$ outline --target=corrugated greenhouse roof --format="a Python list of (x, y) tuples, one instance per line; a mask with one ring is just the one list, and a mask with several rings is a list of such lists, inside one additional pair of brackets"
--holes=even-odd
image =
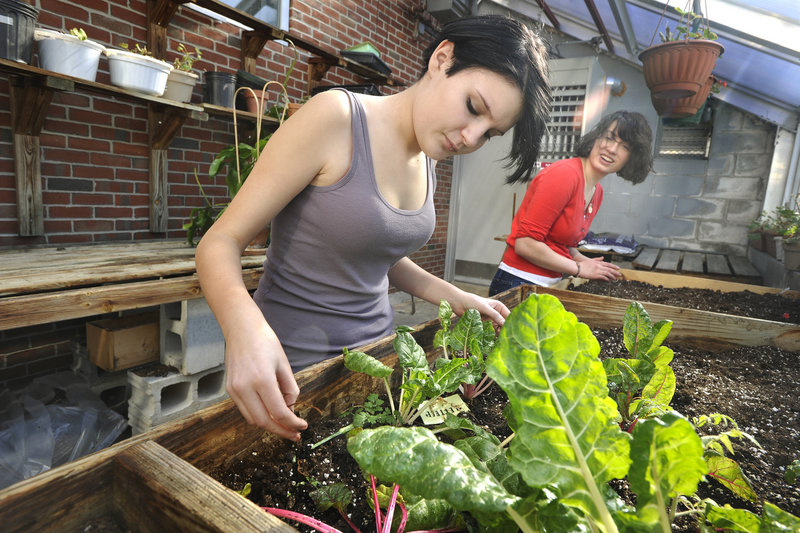
[(635, 0), (493, 0), (497, 4), (544, 23), (578, 40), (593, 41), (600, 48), (630, 63), (641, 65), (637, 55), (650, 45), (661, 42), (658, 33), (668, 25), (673, 30), (679, 17), (674, 7), (707, 14), (711, 28), (726, 49), (714, 68), (714, 74), (727, 84), (716, 97), (788, 130), (797, 131), (800, 109), (800, 0), (695, 0), (691, 1)]

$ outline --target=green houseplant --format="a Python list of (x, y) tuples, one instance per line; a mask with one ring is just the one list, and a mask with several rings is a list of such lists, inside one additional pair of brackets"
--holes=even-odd
[(704, 104), (713, 84), (711, 75), (717, 59), (725, 49), (717, 40), (717, 35), (710, 30), (707, 18), (692, 12), (674, 8), (680, 17), (673, 31), (667, 25), (664, 31), (660, 33), (661, 43), (649, 47), (639, 54), (639, 58), (642, 62), (645, 81), (649, 89), (657, 111), (662, 116), (673, 118), (680, 118), (692, 115)]
[[(234, 135), (234, 144), (221, 150), (214, 159), (209, 168), (209, 177), (213, 180), (224, 170), (228, 196), (232, 199), (238, 192), (252, 170), (261, 152), (272, 134), (261, 135), (262, 116), (275, 113), (279, 126), (288, 114), (290, 105), (286, 84), (297, 60), (297, 51), (294, 43), (287, 39), (295, 54), (283, 82), (270, 81), (265, 84), (259, 101), (259, 109), (270, 109), (264, 113), (256, 113), (256, 129), (254, 137), (257, 141), (252, 144), (238, 141), (237, 110), (233, 109)], [(229, 202), (215, 203), (206, 195), (198, 178), (195, 174), (203, 202), (201, 206), (193, 208), (187, 222), (182, 226), (186, 231), (187, 242), (194, 247), (197, 238), (206, 232), (227, 207)], [(266, 90), (273, 85), (277, 86), (285, 104), (266, 108)], [(269, 228), (265, 228), (251, 243), (251, 247), (263, 248), (268, 241)], [(240, 87), (233, 96), (241, 90), (255, 94), (253, 90), (247, 87)]]
[(201, 51), (196, 47), (192, 50), (183, 43), (179, 43), (177, 49), (179, 56), (175, 58), (173, 65), (173, 69), (168, 76), (163, 97), (180, 102), (190, 102), (193, 90), (199, 78), (192, 70), (195, 61), (201, 59), (202, 55)]

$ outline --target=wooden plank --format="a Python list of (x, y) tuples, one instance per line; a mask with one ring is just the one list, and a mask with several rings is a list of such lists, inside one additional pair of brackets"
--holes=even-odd
[(44, 235), (44, 223), (41, 176), (41, 154), (39, 136), (18, 134), (14, 133), (14, 162), (15, 166), (18, 230), (19, 236), (35, 236)]
[(695, 252), (685, 252), (683, 258), (681, 269), (681, 272), (704, 274), (703, 258), (703, 254)]
[(761, 274), (750, 262), (746, 257), (740, 256), (728, 256), (728, 261), (729, 261), (733, 271), (736, 276), (747, 277), (761, 278)]
[(775, 294), (783, 292), (786, 297), (800, 297), (800, 293), (796, 291), (786, 291), (776, 288), (714, 279), (655, 272), (647, 272), (630, 269), (621, 269), (622, 279), (647, 283), (653, 285), (659, 285), (670, 288), (682, 287), (707, 289), (725, 292), (740, 292), (745, 290), (761, 294)]
[[(195, 272), (194, 249), (181, 240), (127, 244), (80, 246), (61, 248), (38, 248), (0, 252), (0, 296), (5, 296), (134, 280), (191, 274)], [(259, 255), (241, 257), (243, 268), (260, 267), (263, 263), (263, 252)]]
[[(223, 486), (207, 475), (154, 442), (146, 441), (138, 445), (130, 447), (115, 457), (116, 472), (114, 486), (115, 507), (119, 510), (125, 524), (134, 525), (136, 530), (155, 533), (165, 531), (222, 532), (262, 531), (296, 533), (296, 529), (261, 509), (255, 504)], [(143, 514), (142, 509), (150, 510)]]
[(680, 260), (681, 252), (677, 250), (662, 250), (658, 261), (654, 268), (655, 270), (673, 272), (677, 272), (678, 264)]
[(731, 271), (727, 263), (726, 255), (718, 254), (706, 254), (706, 259), (708, 274), (721, 275), (731, 275)]
[[(201, 297), (202, 293), (197, 275), (192, 275), (165, 279), (134, 282), (38, 294), (5, 297), (0, 299), (0, 331), (22, 327), (146, 307)], [(243, 270), (243, 279), (248, 290), (255, 290), (264, 268), (258, 267)]]
[[(737, 346), (754, 346), (771, 345), (789, 351), (796, 352), (800, 351), (800, 325), (751, 318), (645, 302), (641, 302), (654, 322), (660, 320), (673, 320), (673, 325), (669, 339), (678, 339), (705, 349), (716, 351)], [(552, 294), (560, 300), (565, 308), (591, 327), (613, 328), (622, 326), (624, 314), (631, 301), (626, 299), (539, 287), (535, 292)]]
[(647, 247), (643, 249), (632, 263), (635, 268), (651, 270), (657, 261), (660, 249)]

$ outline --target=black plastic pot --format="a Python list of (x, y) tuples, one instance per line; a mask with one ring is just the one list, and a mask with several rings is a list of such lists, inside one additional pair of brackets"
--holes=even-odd
[(32, 59), (35, 25), (38, 18), (39, 10), (27, 3), (20, 0), (0, 0), (0, 58), (31, 64)]
[(234, 108), (234, 95), (236, 87), (236, 75), (232, 73), (208, 71), (205, 74), (204, 101), (210, 104), (230, 108)]

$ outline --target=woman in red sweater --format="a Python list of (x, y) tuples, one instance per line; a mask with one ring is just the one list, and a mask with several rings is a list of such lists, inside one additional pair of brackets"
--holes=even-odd
[(622, 178), (635, 184), (642, 183), (652, 169), (652, 132), (644, 116), (635, 112), (618, 111), (603, 118), (599, 124), (579, 141), (575, 151), (576, 157), (556, 162), (542, 170), (532, 181), (513, 220), (504, 255), (490, 286), (489, 296), (523, 284), (550, 286), (561, 280), (564, 275), (603, 280), (613, 280), (619, 277), (619, 267), (602, 259), (585, 257), (577, 249), (577, 244), (586, 234), (603, 200), (602, 178), (613, 171)]

